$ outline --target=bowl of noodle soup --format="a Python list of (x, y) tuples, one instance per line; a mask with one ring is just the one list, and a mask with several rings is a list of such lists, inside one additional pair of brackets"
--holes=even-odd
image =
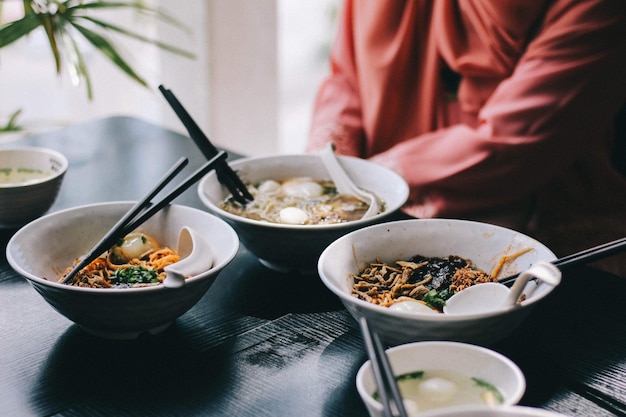
[(184, 284), (178, 288), (169, 288), (161, 284), (143, 285), (128, 287), (98, 288), (69, 285), (58, 282), (67, 268), (72, 266), (77, 258), (88, 252), (132, 206), (134, 202), (111, 202), (82, 206), (51, 213), (24, 226), (8, 241), (6, 253), (9, 264), (16, 272), (25, 277), (32, 286), (55, 310), (92, 334), (106, 338), (133, 339), (144, 333), (155, 334), (165, 330), (178, 317), (185, 313), (198, 302), (210, 287), (218, 275), (233, 259), (239, 249), (239, 240), (234, 230), (224, 221), (204, 211), (180, 205), (168, 205), (137, 229), (156, 240), (161, 245), (176, 250), (181, 229), (189, 228), (205, 238), (209, 245), (213, 260), (209, 269), (186, 278)]
[[(230, 195), (227, 189), (218, 182), (215, 172), (208, 173), (198, 184), (198, 195), (208, 210), (225, 220), (236, 230), (243, 245), (266, 266), (282, 272), (290, 271), (315, 272), (318, 257), (328, 244), (349, 232), (370, 225), (386, 221), (401, 208), (408, 198), (408, 186), (405, 180), (393, 171), (363, 159), (339, 155), (339, 161), (356, 185), (376, 195), (384, 208), (376, 215), (362, 220), (358, 214), (350, 214), (355, 204), (349, 201), (337, 202), (332, 192), (326, 201), (330, 177), (318, 155), (312, 154), (262, 156), (238, 159), (229, 163), (255, 196), (255, 201), (247, 206), (248, 215), (229, 209), (225, 205)], [(280, 185), (281, 191), (290, 188), (299, 199), (270, 196), (262, 197), (269, 183), (271, 188)], [(280, 214), (271, 214), (277, 208), (287, 210), (287, 222), (280, 222)], [(338, 215), (334, 214), (338, 208), (350, 207)], [(307, 221), (299, 222), (304, 210), (306, 214)], [(306, 198), (299, 198), (299, 194), (306, 194)]]
[[(439, 270), (449, 276), (444, 266), (460, 259), (470, 261), (472, 271), (485, 272), (474, 276), (488, 276), (495, 280), (523, 271), (538, 261), (552, 261), (557, 258), (550, 249), (535, 239), (514, 230), (486, 223), (452, 219), (415, 219), (390, 222), (371, 226), (349, 233), (330, 244), (319, 257), (318, 271), (323, 284), (340, 298), (345, 307), (356, 320), (366, 317), (372, 328), (390, 345), (429, 340), (445, 340), (490, 345), (504, 339), (522, 323), (534, 307), (551, 293), (554, 287), (543, 283), (530, 282), (525, 291), (523, 300), (513, 308), (502, 307), (488, 312), (468, 314), (448, 314), (435, 311), (419, 302), (406, 299), (417, 295), (424, 285), (423, 295), (432, 293), (431, 286), (440, 272), (429, 273), (424, 284), (413, 283), (413, 276), (428, 265), (423, 263), (425, 257), (435, 266), (443, 265)], [(368, 290), (367, 275), (378, 277), (380, 270), (389, 271), (396, 269), (404, 273), (405, 268), (414, 269), (413, 275), (400, 284), (388, 283), (386, 290), (382, 285)], [(406, 310), (396, 304), (420, 305), (420, 309)], [(433, 297), (427, 301), (436, 304), (439, 298)], [(376, 274), (370, 273), (373, 268), (379, 270)], [(447, 261), (437, 263), (435, 259)]]

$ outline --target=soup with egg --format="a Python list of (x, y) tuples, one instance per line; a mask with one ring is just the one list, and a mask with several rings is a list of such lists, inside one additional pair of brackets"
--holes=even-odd
[[(504, 403), (504, 398), (497, 388), (489, 382), (457, 372), (448, 370), (424, 370), (401, 375), (396, 378), (405, 406), (409, 415), (435, 409), (454, 406), (469, 405), (481, 405), (496, 406)], [(376, 392), (373, 397), (378, 400), (378, 393)]]
[(233, 214), (256, 220), (274, 223), (301, 225), (333, 224), (347, 222), (360, 219), (368, 209), (369, 205), (353, 196), (339, 193), (331, 180), (318, 180), (310, 178), (300, 177), (280, 181), (270, 180), (252, 184), (245, 184), (254, 198), (253, 201), (243, 206), (230, 197), (221, 204), (221, 208)]

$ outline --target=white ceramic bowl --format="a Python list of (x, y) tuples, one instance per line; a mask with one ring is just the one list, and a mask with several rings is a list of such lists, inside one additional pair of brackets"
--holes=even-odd
[[(509, 359), (499, 353), (483, 347), (464, 343), (440, 341), (410, 343), (397, 346), (386, 351), (395, 376), (418, 371), (454, 371), (469, 377), (474, 377), (490, 383), (496, 387), (502, 396), (504, 401), (498, 408), (517, 404), (524, 394), (526, 387), (525, 377), (517, 365)], [(357, 372), (356, 381), (357, 390), (371, 417), (383, 417), (383, 405), (372, 396), (377, 390), (371, 366), (371, 361), (366, 361)], [(466, 408), (467, 406), (447, 407), (450, 411)], [(432, 411), (423, 411), (420, 415), (426, 415)], [(487, 405), (480, 407), (484, 410), (489, 409)]]
[(425, 340), (449, 340), (482, 344), (491, 344), (504, 338), (520, 325), (535, 304), (551, 292), (554, 287), (542, 283), (518, 308), (471, 315), (453, 315), (403, 312), (376, 305), (350, 295), (353, 281), (348, 275), (355, 274), (377, 258), (391, 264), (398, 260), (407, 260), (416, 255), (431, 257), (443, 257), (455, 255), (472, 260), (476, 266), (487, 272), (491, 271), (501, 257), (528, 248), (533, 249), (508, 264), (502, 272), (503, 276), (522, 271), (538, 260), (550, 261), (556, 259), (554, 253), (538, 241), (516, 231), (488, 224), (470, 221), (443, 219), (420, 219), (399, 221), (370, 226), (350, 233), (340, 238), (328, 246), (321, 255), (318, 264), (318, 272), (324, 284), (339, 297), (354, 318), (366, 317), (373, 329), (390, 344), (396, 344)]
[(52, 205), (56, 199), (64, 176), (68, 168), (68, 161), (64, 155), (53, 150), (37, 147), (15, 147), (0, 150), (0, 227), (8, 228), (21, 226), (45, 213)]
[(178, 205), (166, 206), (140, 228), (160, 243), (176, 249), (180, 229), (187, 226), (205, 237), (210, 245), (214, 261), (211, 269), (189, 278), (181, 288), (168, 288), (161, 285), (141, 288), (115, 289), (86, 288), (66, 285), (57, 282), (57, 274), (73, 264), (75, 259), (85, 254), (122, 216), (132, 206), (133, 202), (112, 202), (77, 207), (49, 214), (28, 224), (19, 230), (8, 243), (6, 252), (8, 262), (15, 271), (24, 276), (53, 308), (91, 333), (108, 338), (134, 338), (143, 333), (154, 334), (166, 329), (174, 320), (192, 307), (207, 291), (223, 268), (233, 259), (240, 247), (236, 233), (227, 223), (205, 211)]
[[(326, 246), (339, 237), (353, 230), (382, 221), (402, 206), (408, 198), (408, 186), (403, 178), (388, 169), (363, 159), (341, 156), (339, 160), (349, 175), (357, 185), (376, 194), (385, 202), (387, 208), (384, 212), (370, 218), (338, 224), (324, 225), (290, 225), (256, 221), (232, 214), (220, 208), (220, 204), (231, 194), (218, 182), (215, 172), (211, 172), (200, 181), (197, 194), (209, 210), (222, 218), (232, 225), (238, 233), (242, 243), (267, 266), (280, 271), (292, 270), (315, 271), (318, 257)], [(269, 179), (280, 180), (289, 178), (306, 176), (317, 179), (330, 179), (318, 155), (311, 154), (265, 156), (240, 159), (230, 162), (230, 166), (237, 172), (244, 182), (255, 182)]]
[(422, 414), (420, 417), (564, 417), (566, 415), (543, 409), (516, 405), (491, 409), (486, 409), (483, 407), (469, 407), (450, 410), (440, 410)]

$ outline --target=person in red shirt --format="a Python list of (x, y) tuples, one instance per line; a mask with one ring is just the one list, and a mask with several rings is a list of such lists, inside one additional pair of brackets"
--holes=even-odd
[[(622, 0), (392, 0), (346, 0), (331, 53), (331, 74), (322, 82), (315, 101), (307, 152), (319, 151), (329, 142), (334, 142), (338, 153), (366, 158), (399, 172), (409, 184), (411, 193), (403, 212), (419, 218), (440, 217), (473, 219), (507, 226), (537, 237), (561, 256), (626, 235), (626, 178), (610, 163), (615, 116), (626, 101), (626, 2)], [(626, 258), (613, 257), (603, 263), (605, 268), (626, 275)]]

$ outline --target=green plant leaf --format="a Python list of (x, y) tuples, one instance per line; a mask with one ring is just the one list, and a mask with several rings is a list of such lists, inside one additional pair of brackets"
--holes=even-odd
[(39, 19), (36, 15), (29, 14), (20, 19), (7, 24), (0, 29), (0, 48), (4, 47), (27, 35), (35, 29), (40, 26), (41, 23)]
[(69, 49), (68, 53), (70, 56), (69, 60), (73, 70), (79, 79), (85, 82), (88, 98), (93, 100), (93, 92), (91, 78), (82, 53), (74, 38), (73, 38), (64, 27), (61, 35), (65, 41), (65, 47)]
[(55, 60), (57, 74), (61, 72), (61, 57), (60, 53), (56, 39), (56, 34), (57, 30), (55, 27), (55, 22), (50, 14), (38, 14), (41, 24), (44, 28), (46, 34)]
[(6, 133), (23, 131), (25, 129), (17, 124), (17, 120), (22, 111), (22, 109), (18, 109), (18, 110), (11, 114), (7, 123), (5, 126), (0, 126), (0, 133)]
[(140, 12), (157, 15), (158, 18), (163, 21), (187, 32), (190, 32), (189, 28), (183, 23), (182, 23), (168, 14), (157, 8), (153, 8), (145, 5), (142, 1), (126, 2), (95, 1), (97, 2), (84, 3), (80, 2), (78, 4), (68, 7), (68, 10), (75, 11), (80, 11), (92, 9), (99, 9), (128, 8), (132, 8)]
[(192, 59), (196, 58), (195, 54), (169, 44), (164, 43), (127, 30), (121, 27), (87, 16), (75, 16), (76, 19), (80, 18), (81, 19), (87, 20), (103, 28), (114, 31), (146, 43), (152, 44), (164, 50)]
[(81, 25), (74, 21), (70, 21), (70, 24), (77, 30), (98, 50), (106, 56), (116, 65), (130, 77), (142, 85), (147, 87), (148, 85), (146, 81), (138, 75), (122, 57), (108, 40), (99, 34)]

